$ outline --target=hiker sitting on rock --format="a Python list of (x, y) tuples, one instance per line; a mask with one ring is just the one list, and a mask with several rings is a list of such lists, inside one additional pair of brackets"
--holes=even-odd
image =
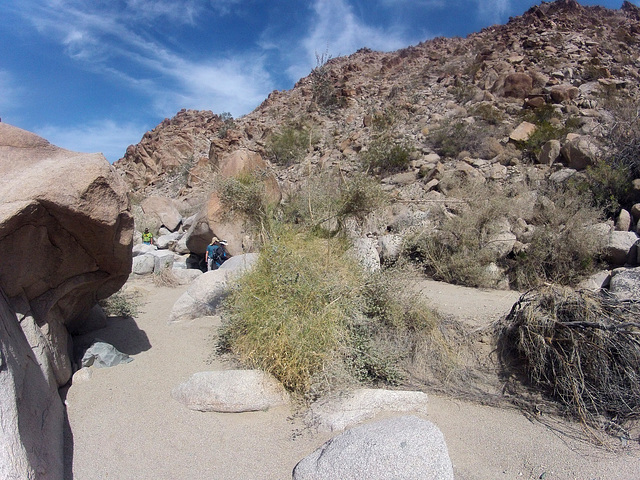
[(224, 247), (224, 245), (228, 242), (224, 241), (220, 241), (217, 237), (214, 236), (210, 244), (207, 248), (205, 254), (205, 259), (207, 263), (208, 271), (214, 270), (218, 268), (228, 257), (228, 255)]
[(153, 234), (149, 232), (149, 228), (145, 228), (145, 230), (143, 234), (142, 233), (142, 238), (143, 244), (153, 245)]

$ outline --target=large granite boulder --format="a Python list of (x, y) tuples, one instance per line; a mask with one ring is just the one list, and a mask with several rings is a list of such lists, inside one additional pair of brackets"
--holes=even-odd
[[(113, 294), (125, 283), (131, 270), (133, 224), (124, 182), (102, 155), (71, 152), (54, 146), (38, 136), (4, 123), (0, 123), (0, 249), (1, 260), (0, 285), (14, 313), (9, 322), (18, 325), (30, 349), (11, 351), (3, 349), (3, 355), (16, 355), (15, 362), (36, 363), (41, 371), (36, 383), (16, 385), (31, 396), (46, 398), (49, 403), (5, 393), (0, 404), (0, 419), (8, 419), (21, 398), (34, 408), (18, 406), (19, 423), (34, 427), (28, 431), (19, 427), (25, 454), (0, 448), (0, 465), (22, 465), (22, 469), (47, 470), (37, 464), (55, 465), (51, 458), (43, 459), (37, 449), (31, 447), (39, 435), (48, 436), (53, 443), (62, 430), (62, 416), (57, 416), (59, 397), (51, 398), (50, 392), (67, 383), (72, 373), (70, 336), (69, 331), (76, 331), (97, 301)], [(38, 473), (13, 478), (62, 478), (59, 474)], [(34, 422), (36, 418), (44, 419), (41, 428)], [(0, 362), (0, 372), (7, 373)]]
[(179, 212), (173, 200), (165, 197), (156, 196), (152, 196), (143, 200), (141, 204), (144, 214), (157, 220), (158, 226), (162, 225), (172, 232), (176, 230), (182, 221), (182, 217)]
[(169, 323), (184, 321), (215, 314), (216, 310), (226, 293), (228, 282), (252, 267), (257, 260), (258, 254), (253, 253), (232, 257), (215, 270), (207, 272), (197, 277), (186, 292), (182, 294), (174, 304), (170, 313)]
[[(241, 214), (235, 213), (231, 216), (225, 208), (218, 194), (214, 190), (209, 197), (208, 201), (188, 231), (186, 237), (186, 244), (190, 252), (202, 255), (214, 235), (221, 239), (228, 241), (227, 249), (230, 254), (237, 255), (244, 252), (243, 245), (252, 234), (246, 220)], [(281, 199), (281, 192), (274, 174), (268, 171), (268, 166), (264, 159), (257, 153), (244, 149), (239, 149), (218, 158), (211, 152), (211, 162), (217, 170), (219, 176), (223, 178), (230, 178), (245, 175), (258, 175), (264, 183), (267, 203), (278, 204)]]
[(413, 416), (397, 417), (359, 426), (346, 431), (330, 440), (314, 452), (300, 461), (293, 470), (293, 480), (330, 479), (353, 480), (389, 480), (394, 479), (413, 480), (453, 480), (453, 469), (443, 434), (432, 422)]

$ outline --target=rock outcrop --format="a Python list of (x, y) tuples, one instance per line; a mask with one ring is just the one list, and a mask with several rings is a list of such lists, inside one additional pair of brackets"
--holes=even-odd
[(56, 389), (67, 383), (72, 373), (70, 334), (81, 329), (82, 322), (97, 301), (114, 293), (125, 283), (131, 268), (133, 220), (129, 213), (126, 185), (101, 154), (85, 154), (66, 151), (33, 134), (4, 123), (0, 123), (0, 209), (0, 249), (2, 260), (0, 287), (14, 313), (4, 310), (6, 328), (16, 333), (6, 341), (20, 341), (20, 348), (3, 347), (3, 354), (15, 357), (2, 361), (21, 365), (18, 370), (0, 368), (0, 381), (14, 384), (15, 394), (4, 394), (0, 406), (0, 419), (10, 419), (17, 408), (23, 451), (1, 449), (0, 465), (11, 465), (23, 473), (14, 478), (60, 479), (63, 473), (55, 466), (61, 463), (62, 407)]

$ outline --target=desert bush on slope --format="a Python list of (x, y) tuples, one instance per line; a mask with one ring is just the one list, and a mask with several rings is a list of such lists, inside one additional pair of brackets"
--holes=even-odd
[(310, 175), (301, 184), (298, 189), (290, 194), (284, 205), (284, 211), (285, 219), (293, 223), (309, 226), (319, 234), (326, 235), (335, 235), (343, 231), (346, 222), (351, 219), (360, 222), (368, 215), (387, 204), (388, 200), (379, 183), (376, 179), (363, 174), (355, 174), (348, 179), (333, 172), (319, 172)]
[(491, 244), (495, 239), (495, 235), (505, 221), (514, 221), (521, 213), (521, 205), (516, 198), (524, 192), (505, 190), (489, 184), (478, 184), (472, 190), (453, 192), (464, 200), (458, 204), (455, 214), (448, 210), (440, 210), (439, 227), (433, 232), (418, 235), (408, 241), (406, 248), (408, 255), (418, 261), (434, 279), (475, 287), (495, 287), (495, 279), (489, 267), (494, 262), (505, 271), (513, 288), (528, 289), (545, 282), (550, 282), (571, 285), (593, 272), (603, 246), (602, 239), (594, 225), (601, 221), (600, 210), (591, 206), (590, 199), (573, 188), (538, 190), (535, 194), (538, 199), (533, 207), (532, 215), (533, 235), (524, 248), (503, 258), (497, 258)]
[(292, 123), (282, 127), (279, 132), (273, 133), (268, 139), (266, 148), (269, 159), (278, 165), (285, 166), (291, 165), (302, 159), (310, 146), (317, 141), (312, 134), (308, 126), (297, 123)]
[(221, 201), (229, 215), (240, 214), (255, 224), (259, 224), (267, 216), (268, 204), (266, 196), (266, 187), (260, 172), (248, 174), (242, 174), (231, 177), (220, 177), (216, 180), (215, 189)]
[(382, 175), (395, 173), (403, 171), (409, 167), (410, 161), (410, 156), (413, 146), (405, 139), (395, 139), (389, 135), (379, 135), (370, 142), (366, 151), (362, 152), (361, 157), (366, 169), (376, 174)]

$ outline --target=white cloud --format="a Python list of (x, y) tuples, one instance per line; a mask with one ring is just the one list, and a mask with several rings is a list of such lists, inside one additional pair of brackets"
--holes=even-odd
[(261, 103), (272, 88), (271, 79), (259, 57), (247, 56), (242, 58), (238, 57), (232, 60), (223, 60), (207, 64), (187, 62), (176, 59), (165, 65), (169, 74), (182, 86), (176, 91), (168, 90), (162, 94), (156, 96), (156, 105), (159, 110), (173, 110), (181, 108), (211, 109), (217, 113), (227, 111), (237, 116), (247, 113)]
[(511, 0), (477, 0), (479, 16), (485, 20), (496, 23), (501, 23), (506, 15), (511, 9)]
[(34, 129), (35, 133), (46, 139), (51, 143), (62, 148), (88, 153), (102, 152), (111, 163), (123, 156), (128, 145), (139, 143), (142, 133), (149, 129), (149, 126), (130, 123), (117, 123), (112, 120), (102, 120), (83, 125), (79, 125), (68, 127), (62, 127), (55, 125), (47, 125)]
[[(75, 60), (82, 61), (87, 69), (108, 75), (131, 88), (135, 88), (151, 99), (159, 115), (169, 116), (181, 108), (211, 109), (218, 112), (229, 111), (236, 116), (246, 113), (257, 106), (274, 87), (264, 64), (255, 52), (236, 53), (232, 60), (224, 58), (210, 58), (199, 61), (188, 60), (165, 45), (144, 35), (144, 29), (135, 28), (141, 17), (131, 14), (138, 13), (145, 19), (164, 17), (168, 19), (189, 19), (211, 3), (219, 14), (226, 14), (241, 0), (189, 0), (178, 2), (174, 0), (126, 0), (126, 15), (114, 9), (97, 9), (77, 0), (48, 0), (50, 8), (35, 13), (30, 18), (41, 32), (52, 36), (65, 46), (65, 52)], [(134, 71), (146, 71), (144, 76), (122, 68), (123, 63), (135, 67)]]
[(388, 7), (393, 7), (399, 4), (410, 4), (416, 6), (426, 7), (431, 8), (440, 8), (450, 4), (451, 0), (447, 1), (448, 0), (379, 0), (380, 3)]
[(225, 15), (231, 13), (233, 7), (241, 3), (241, 0), (210, 0), (210, 5), (215, 9), (221, 14)]
[(379, 28), (368, 25), (355, 15), (351, 6), (346, 0), (315, 0), (313, 9), (315, 18), (309, 23), (313, 26), (301, 43), (303, 52), (301, 61), (295, 62), (287, 71), (290, 77), (294, 80), (306, 75), (316, 65), (316, 53), (321, 55), (326, 52), (333, 56), (348, 55), (363, 47), (367, 47), (375, 50), (390, 51), (415, 43), (416, 39), (410, 39), (402, 26), (396, 25), (389, 28)]

